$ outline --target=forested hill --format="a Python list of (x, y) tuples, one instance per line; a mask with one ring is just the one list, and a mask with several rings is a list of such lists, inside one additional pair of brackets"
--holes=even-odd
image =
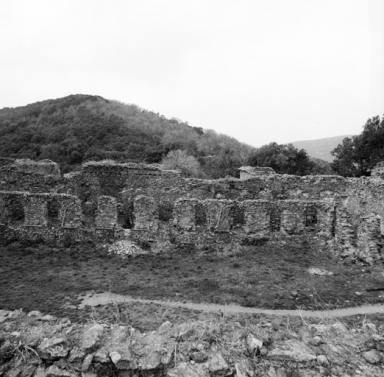
[(168, 119), (159, 114), (144, 110), (134, 105), (129, 105), (91, 95), (71, 95), (63, 98), (39, 102), (16, 108), (4, 108), (0, 110), (0, 156), (37, 159), (50, 159), (60, 163), (63, 171), (73, 170), (83, 162), (89, 160), (113, 159), (120, 161), (133, 161), (153, 163), (160, 162), (171, 150), (181, 150), (198, 161), (205, 176), (215, 178), (226, 175), (246, 161), (253, 148), (230, 137), (197, 127), (192, 127), (175, 119)]

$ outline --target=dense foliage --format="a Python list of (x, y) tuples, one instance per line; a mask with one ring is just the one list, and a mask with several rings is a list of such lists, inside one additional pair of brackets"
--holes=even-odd
[(266, 145), (265, 145), (253, 152), (248, 161), (249, 165), (254, 166), (264, 166), (273, 168), (277, 173), (284, 174), (306, 175), (313, 174), (331, 174), (332, 172), (327, 162), (322, 160), (310, 158), (304, 149), (297, 149), (291, 144), (283, 144), (271, 143)]
[(43, 101), (17, 108), (5, 108), (0, 111), (0, 156), (37, 159), (50, 159), (60, 163), (63, 171), (73, 170), (83, 162), (89, 160), (113, 159), (120, 161), (142, 161), (150, 163), (160, 162), (171, 150), (182, 150), (199, 161), (202, 176), (216, 178), (230, 174), (247, 160), (252, 148), (230, 137), (196, 127), (192, 127), (175, 119), (168, 119), (159, 114), (144, 110), (138, 107), (104, 99), (102, 97), (85, 95), (72, 95), (60, 99)]
[(375, 116), (375, 117), (368, 119), (361, 134), (356, 136), (345, 138), (342, 143), (335, 148), (332, 153), (335, 158), (332, 164), (333, 169), (338, 173), (344, 176), (356, 176), (369, 175), (372, 168), (380, 161), (384, 161), (384, 117)]
[(200, 165), (198, 161), (195, 157), (188, 155), (185, 151), (181, 150), (171, 150), (163, 159), (161, 163), (163, 168), (167, 169), (176, 170), (180, 170), (184, 176), (191, 177), (198, 177), (201, 173), (201, 169)]

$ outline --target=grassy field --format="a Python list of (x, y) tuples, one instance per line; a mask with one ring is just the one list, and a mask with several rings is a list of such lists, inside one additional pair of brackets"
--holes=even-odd
[[(37, 309), (50, 313), (74, 315), (70, 308), (63, 309), (63, 305), (77, 305), (79, 295), (88, 291), (102, 292), (106, 291), (151, 299), (171, 299), (181, 301), (224, 303), (235, 303), (246, 306), (287, 309), (320, 309), (350, 306), (366, 303), (384, 302), (384, 291), (370, 289), (384, 288), (383, 266), (368, 267), (357, 264), (344, 264), (329, 255), (318, 253), (307, 245), (293, 245), (282, 247), (259, 246), (240, 255), (232, 256), (206, 255), (188, 250), (160, 256), (145, 255), (123, 260), (115, 256), (108, 256), (102, 251), (86, 245), (63, 249), (55, 249), (45, 245), (27, 246), (16, 243), (0, 248), (0, 308), (33, 310)], [(332, 272), (333, 276), (322, 276), (310, 275), (307, 270), (310, 267), (320, 267)]]

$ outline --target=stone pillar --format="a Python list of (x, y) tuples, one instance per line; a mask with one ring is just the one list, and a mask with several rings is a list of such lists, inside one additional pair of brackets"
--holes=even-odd
[(81, 202), (77, 197), (68, 195), (62, 195), (58, 194), (56, 198), (60, 206), (59, 215), (59, 221), (61, 227), (70, 228), (79, 228), (82, 224), (82, 215)]
[(117, 203), (116, 198), (109, 196), (98, 196), (98, 205), (96, 219), (96, 227), (103, 229), (112, 229), (116, 227), (117, 223)]
[(335, 238), (335, 244), (339, 254), (344, 257), (356, 255), (356, 235), (353, 217), (341, 203), (339, 203), (336, 208), (336, 215)]
[(25, 197), (25, 202), (24, 207), (25, 215), (24, 226), (47, 226), (47, 197), (40, 195), (29, 195)]
[(243, 228), (244, 232), (248, 234), (253, 234), (261, 236), (268, 236), (270, 232), (270, 217), (269, 204), (267, 201), (253, 200), (247, 200), (243, 202), (245, 222)]
[(335, 230), (336, 224), (336, 204), (332, 202), (328, 203), (320, 203), (316, 206), (317, 212), (317, 229), (320, 236), (325, 238), (330, 239), (334, 238), (336, 229)]
[(145, 196), (144, 195), (140, 195), (135, 198), (134, 205), (134, 210), (135, 224), (134, 229), (136, 230), (156, 232), (158, 229), (159, 223), (157, 206), (154, 198)]
[(362, 218), (359, 226), (357, 232), (357, 254), (358, 258), (363, 260), (368, 263), (372, 263), (376, 260), (380, 259), (381, 230), (381, 219), (379, 215), (371, 214)]
[(288, 235), (297, 235), (302, 234), (304, 230), (305, 216), (305, 208), (303, 207), (304, 203), (301, 203), (297, 201), (280, 201), (279, 204), (282, 205), (281, 220), (281, 233)]
[(198, 199), (190, 199), (182, 198), (175, 201), (174, 214), (174, 223), (179, 229), (187, 231), (195, 231), (196, 227), (196, 220), (195, 216), (196, 212), (196, 207), (198, 203)]
[(207, 210), (207, 223), (208, 227), (211, 231), (220, 232), (229, 232), (231, 227), (230, 220), (230, 210), (233, 202), (228, 200), (224, 200), (208, 199), (203, 202)]

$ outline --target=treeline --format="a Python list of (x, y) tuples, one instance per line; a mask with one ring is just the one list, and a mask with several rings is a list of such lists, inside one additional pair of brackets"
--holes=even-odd
[(376, 116), (369, 119), (364, 126), (362, 133), (359, 135), (345, 138), (342, 143), (335, 148), (332, 153), (335, 158), (331, 165), (335, 172), (341, 175), (356, 177), (370, 175), (371, 169), (379, 162), (384, 160), (384, 117)]

